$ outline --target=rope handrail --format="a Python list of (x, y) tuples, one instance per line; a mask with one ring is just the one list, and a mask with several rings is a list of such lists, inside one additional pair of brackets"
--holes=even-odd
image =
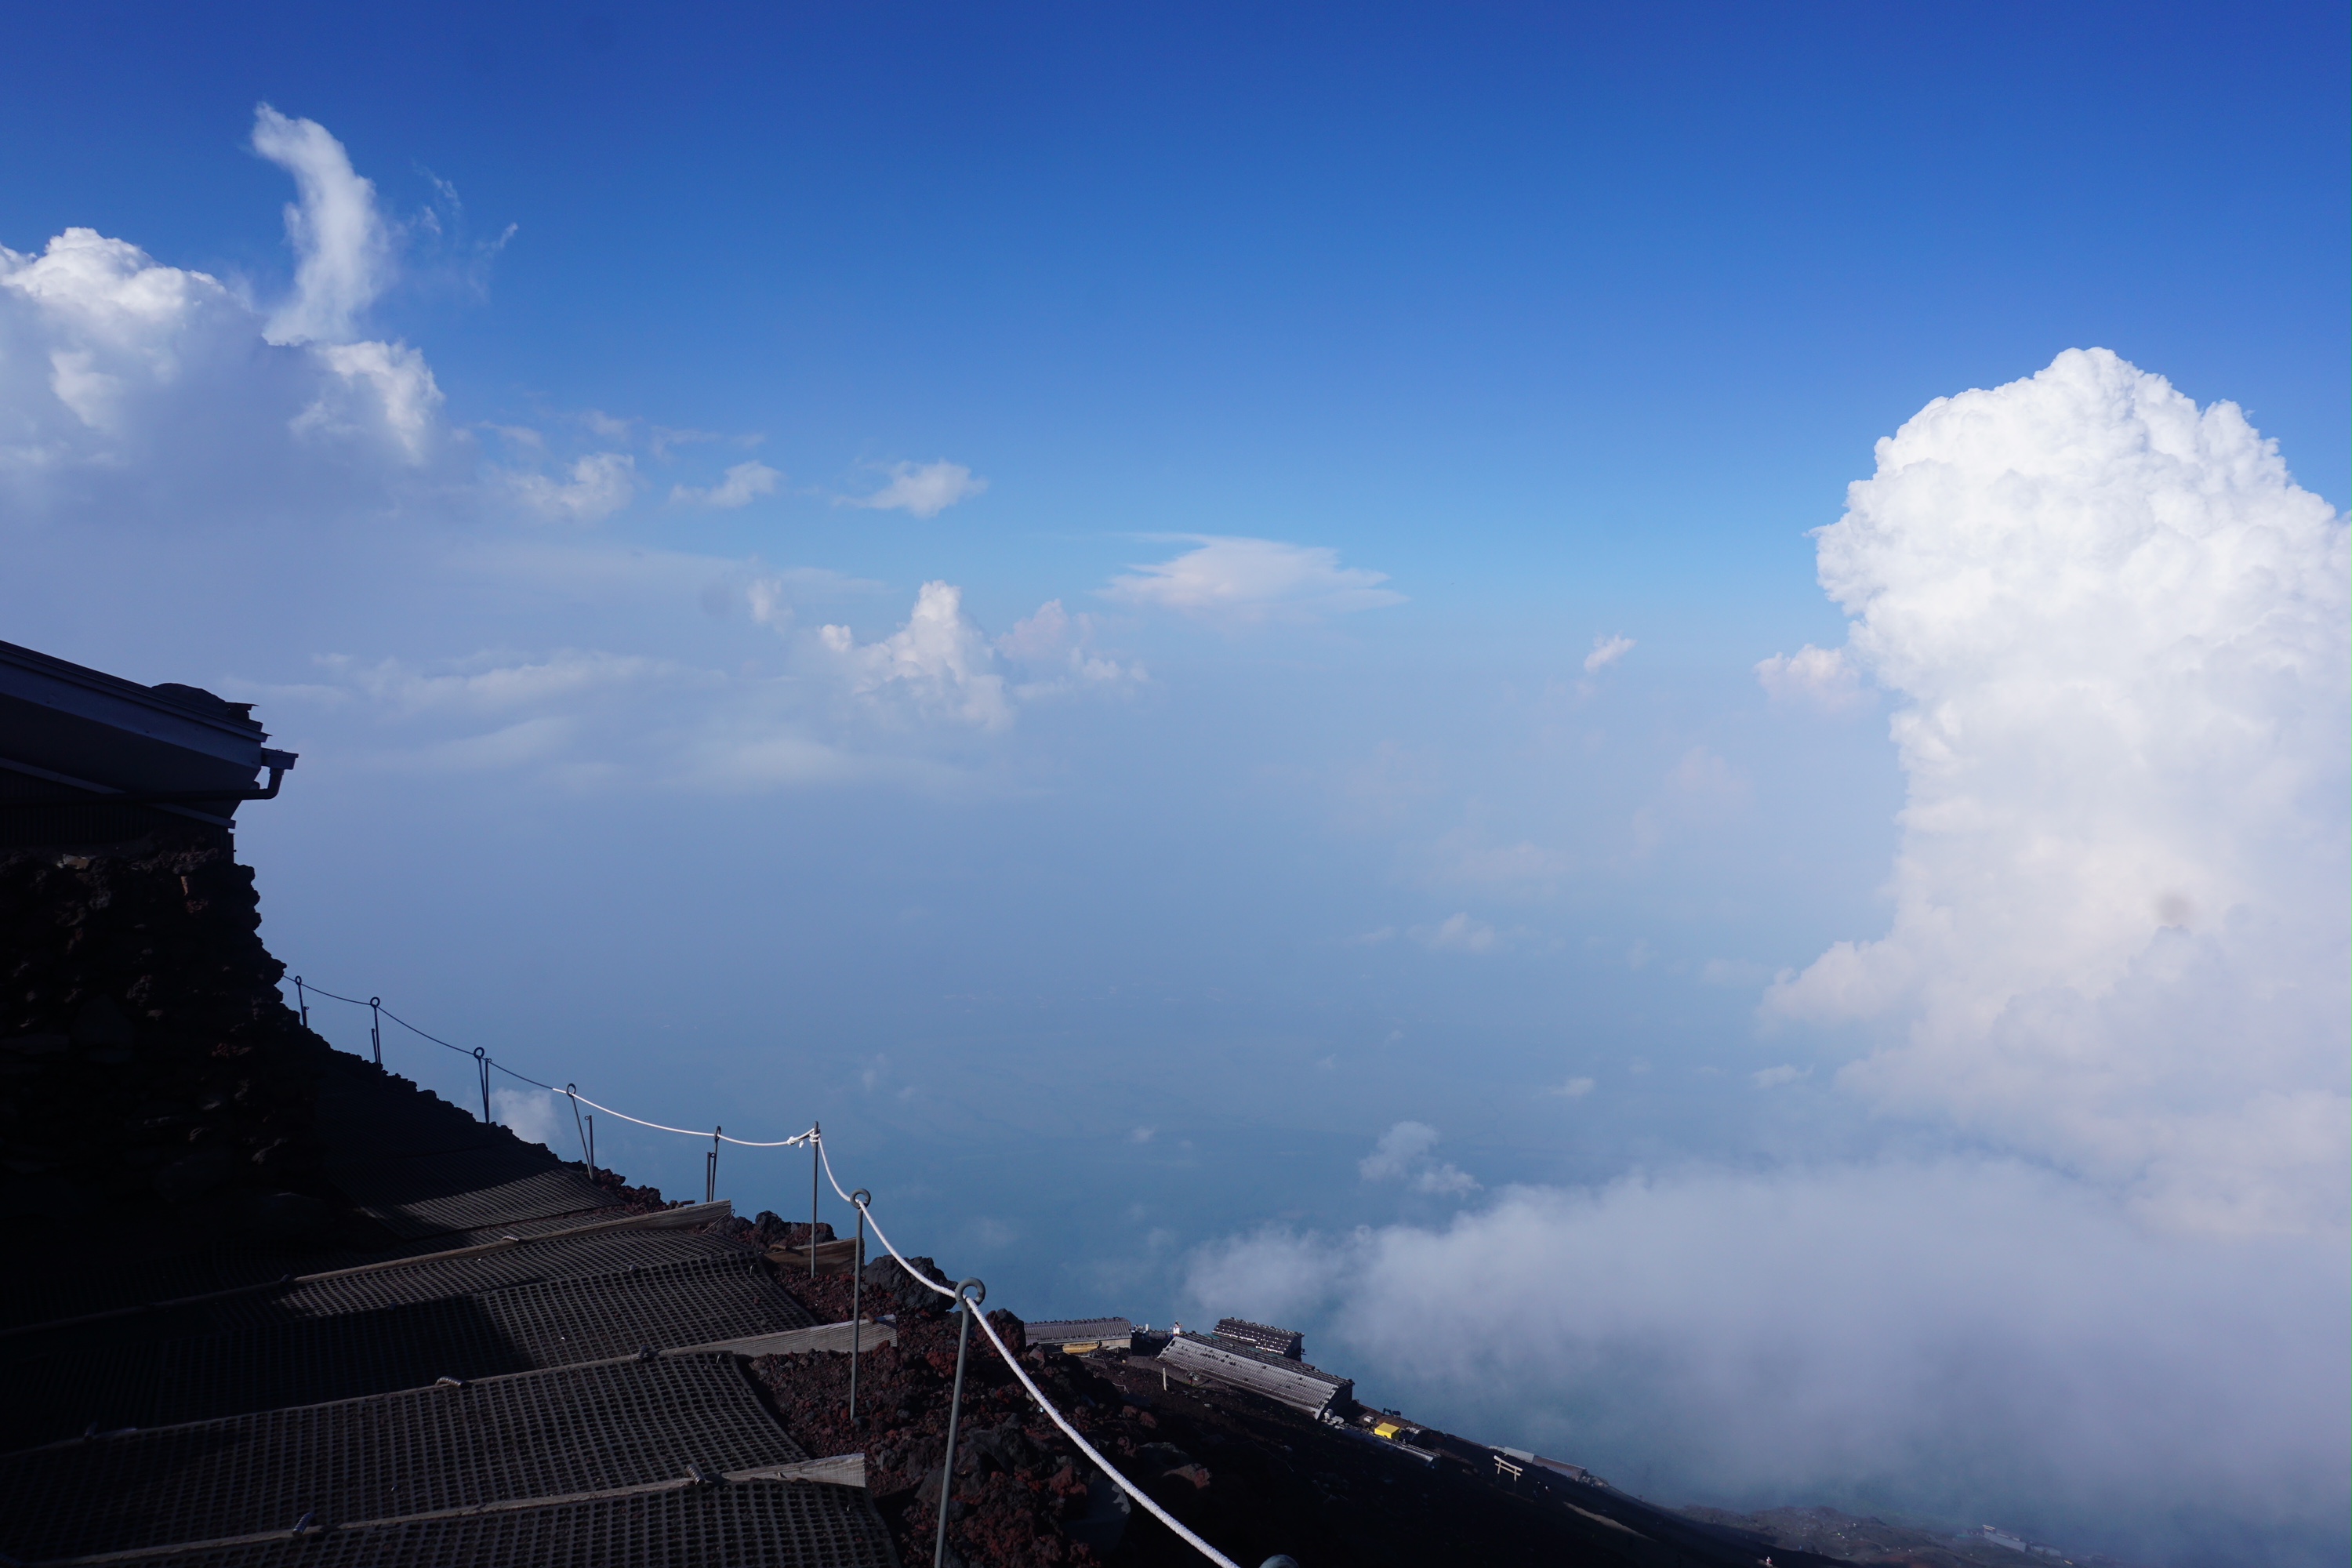
[[(751, 1148), (782, 1148), (812, 1145), (825, 1179), (844, 1202), (852, 1205), (908, 1277), (956, 1303), (976, 1321), (1008, 1368), (1044, 1413), (1119, 1489), (1209, 1560), (1223, 1568), (1242, 1567), (1172, 1516), (1102, 1455), (1051, 1402), (1008, 1348), (992, 1324), (964, 1297), (961, 1289), (943, 1286), (918, 1270), (892, 1243), (873, 1215), (867, 1198), (845, 1190), (833, 1170), (819, 1126), (788, 1139), (767, 1142), (745, 1140), (725, 1135), (716, 1128), (708, 1132), (645, 1121), (582, 1096), (573, 1084), (559, 1089), (498, 1064), (481, 1047), (463, 1048), (416, 1027), (382, 1006), (381, 998), (365, 1002), (313, 987), (306, 987), (327, 998), (377, 1010), (416, 1036), (464, 1056), (522, 1081), (643, 1128)], [(815, 1265), (816, 1245), (813, 1225), (810, 1249), (812, 1269)]]
[(649, 1129), (700, 1138), (716, 1138), (723, 1142), (753, 1148), (778, 1148), (801, 1146), (812, 1141), (813, 1132), (804, 1132), (784, 1140), (770, 1142), (744, 1140), (713, 1131), (679, 1128), (639, 1119), (601, 1104), (572, 1089), (552, 1089), (555, 1093), (567, 1094), (593, 1110)]
[(894, 1247), (873, 1216), (869, 1205), (844, 1194), (824, 1153), (822, 1136), (815, 1140), (824, 1168), (835, 1191), (856, 1206), (904, 1272), (937, 1293), (959, 1301), (982, 1330), (1002, 1358), (1037, 1405), (1076, 1446), (1126, 1493), (1211, 1561), (1226, 1568), (1241, 1567), (1173, 1517), (1108, 1461), (1044, 1394), (1003, 1342), (988, 1318), (963, 1302), (959, 1291), (938, 1284), (917, 1270)]
[(310, 993), (358, 1006), (371, 1007), (412, 1034), (461, 1056), (472, 1058), (488, 1068), (553, 1094), (565, 1095), (592, 1109), (642, 1127), (698, 1138), (714, 1138), (722, 1142), (748, 1148), (801, 1147), (811, 1140), (814, 1130), (780, 1141), (768, 1142), (746, 1140), (720, 1133), (717, 1129), (707, 1131), (675, 1127), (637, 1118), (596, 1102), (570, 1087), (561, 1087), (529, 1077), (488, 1057), (483, 1049), (459, 1047), (411, 1024), (377, 1000), (372, 1001), (345, 996), (328, 991), (298, 977), (297, 984)]

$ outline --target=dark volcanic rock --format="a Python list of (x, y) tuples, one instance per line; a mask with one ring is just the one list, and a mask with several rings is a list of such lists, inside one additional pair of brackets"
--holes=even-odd
[(192, 825), (159, 829), (146, 840), (83, 855), (29, 849), (0, 852), (0, 1233), (19, 1243), (68, 1248), (114, 1225), (133, 1225), (164, 1247), (209, 1237), (296, 1237), (315, 1226), (320, 1152), (312, 1121), (319, 1070), (328, 1048), (284, 1004), (275, 988), (285, 970), (262, 946), (253, 871), (236, 863), (227, 835)]

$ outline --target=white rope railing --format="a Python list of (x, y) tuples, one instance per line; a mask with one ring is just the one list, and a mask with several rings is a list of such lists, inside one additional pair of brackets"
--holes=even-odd
[(698, 1138), (713, 1138), (724, 1142), (749, 1148), (782, 1148), (805, 1146), (814, 1136), (814, 1129), (782, 1141), (765, 1142), (745, 1140), (724, 1134), (717, 1130), (707, 1131), (675, 1127), (639, 1119), (598, 1103), (572, 1089), (553, 1092), (564, 1093), (583, 1105), (641, 1127)]
[(939, 1284), (917, 1270), (896, 1248), (874, 1219), (869, 1205), (851, 1198), (833, 1173), (821, 1134), (816, 1146), (828, 1180), (844, 1199), (854, 1204), (903, 1271), (937, 1293), (957, 1300), (978, 1324), (1034, 1402), (1073, 1443), (1127, 1494), (1212, 1562), (1228, 1568), (1241, 1567), (1171, 1515), (1108, 1460), (1046, 1397), (1003, 1342), (985, 1314), (978, 1312), (953, 1289)]
[[(1168, 1512), (1104, 1457), (1049, 1400), (1006, 1345), (992, 1324), (959, 1289), (941, 1285), (917, 1269), (896, 1247), (873, 1215), (869, 1203), (844, 1189), (832, 1169), (820, 1126), (784, 1140), (764, 1142), (725, 1136), (716, 1126), (709, 1131), (666, 1125), (632, 1116), (580, 1095), (574, 1084), (559, 1089), (492, 1062), (479, 1047), (470, 1052), (416, 1028), (385, 1011), (395, 1022), (443, 1047), (472, 1056), (490, 1068), (642, 1128), (751, 1148), (782, 1148), (812, 1145), (825, 1179), (845, 1203), (850, 1204), (908, 1278), (958, 1304), (980, 1328), (1033, 1400), (1077, 1448), (1124, 1492), (1213, 1563), (1226, 1568), (1242, 1568)], [(309, 986), (309, 991), (357, 1005), (380, 1006)], [(815, 1267), (816, 1243), (813, 1218), (809, 1248), (812, 1271)], [(486, 1113), (488, 1097), (486, 1086), (484, 1095)]]

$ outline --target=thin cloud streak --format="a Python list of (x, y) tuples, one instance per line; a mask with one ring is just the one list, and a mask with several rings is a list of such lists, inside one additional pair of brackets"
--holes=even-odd
[(1106, 598), (1139, 606), (1161, 609), (1205, 620), (1247, 625), (1273, 620), (1308, 620), (1404, 603), (1404, 595), (1381, 586), (1387, 574), (1358, 567), (1341, 567), (1336, 549), (1297, 545), (1266, 539), (1186, 534), (1196, 548), (1160, 563), (1139, 564), (1101, 591)]

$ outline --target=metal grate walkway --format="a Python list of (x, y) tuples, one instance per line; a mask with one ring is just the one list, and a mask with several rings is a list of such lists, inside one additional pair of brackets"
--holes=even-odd
[[(626, 1212), (579, 1169), (362, 1061), (329, 1063), (318, 1103), (331, 1181), (384, 1245), (361, 1253), (234, 1245), (71, 1270), (26, 1267), (1, 1311), (0, 1368), (0, 1563), (156, 1563), (188, 1568), (439, 1568), (443, 1564), (656, 1568), (719, 1563), (781, 1568), (897, 1568), (887, 1531), (862, 1485), (863, 1459), (812, 1464), (763, 1403), (740, 1352), (685, 1347), (767, 1342), (815, 1324), (750, 1248), (693, 1226), (724, 1215), (726, 1205), (613, 1229), (500, 1244), (618, 1218)], [(423, 1256), (482, 1246), (475, 1257)], [(359, 1270), (295, 1284), (292, 1276)]]
[(419, 1237), (474, 1227), (617, 1207), (613, 1199), (579, 1172), (546, 1157), (533, 1159), (515, 1149), (491, 1148), (419, 1156), (349, 1170), (331, 1169), (331, 1174), (359, 1209), (400, 1237)]
[(264, 1294), (232, 1298), (211, 1311), (223, 1329), (362, 1311), (446, 1297), (476, 1294), (531, 1283), (588, 1278), (665, 1264), (708, 1259), (742, 1260), (749, 1253), (743, 1246), (708, 1234), (649, 1229), (605, 1233), (526, 1245), (480, 1256), (424, 1261), (404, 1267), (295, 1285)]
[(737, 1358), (719, 1352), (562, 1369), (67, 1443), (0, 1458), (0, 1542), (13, 1557), (35, 1559), (121, 1551), (287, 1529), (308, 1513), (328, 1522), (385, 1519), (492, 1503), (593, 1492), (678, 1478), (694, 1462), (714, 1474), (798, 1461), (807, 1458), (761, 1405)]
[(441, 1377), (478, 1378), (625, 1356), (640, 1349), (699, 1345), (812, 1326), (812, 1315), (765, 1274), (756, 1258), (739, 1256), (694, 1259), (186, 1338), (32, 1356), (0, 1368), (8, 1398), (0, 1406), (0, 1447), (12, 1447), (71, 1437), (94, 1423), (100, 1430), (167, 1425), (424, 1386)]
[(715, 1564), (793, 1568), (898, 1568), (886, 1529), (863, 1489), (803, 1482), (753, 1480), (575, 1501), (563, 1500), (450, 1518), (402, 1521), (278, 1535), (271, 1539), (114, 1560), (183, 1568), (698, 1568)]

